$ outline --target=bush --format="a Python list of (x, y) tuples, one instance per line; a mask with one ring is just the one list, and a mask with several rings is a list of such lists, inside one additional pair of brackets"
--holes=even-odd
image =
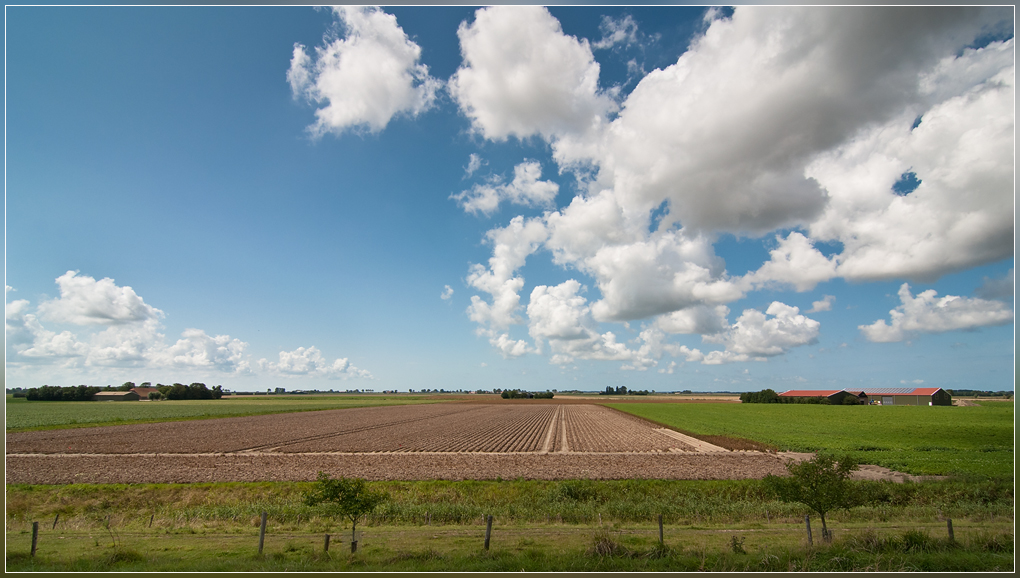
[(821, 519), (823, 540), (830, 541), (832, 536), (828, 532), (825, 515), (835, 509), (848, 509), (857, 503), (858, 499), (856, 488), (849, 480), (852, 473), (859, 469), (859, 461), (851, 455), (834, 456), (826, 454), (818, 454), (813, 459), (799, 463), (788, 463), (789, 478), (767, 475), (763, 481), (765, 485), (780, 501), (802, 503), (818, 513)]

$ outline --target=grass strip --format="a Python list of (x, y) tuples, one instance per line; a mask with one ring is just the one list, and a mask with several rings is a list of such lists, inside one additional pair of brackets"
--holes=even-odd
[(254, 398), (226, 398), (219, 400), (191, 400), (128, 402), (29, 402), (22, 398), (13, 398), (8, 394), (6, 408), (6, 433), (42, 430), (90, 427), (245, 416), (396, 405), (438, 403), (438, 400), (409, 396), (374, 397), (322, 396), (302, 396)]
[(200, 530), (194, 531), (84, 531), (48, 530), (41, 533), (36, 557), (29, 556), (30, 535), (22, 531), (7, 531), (7, 571), (579, 571), (1013, 571), (1013, 537), (1010, 526), (983, 527), (960, 524), (952, 543), (938, 527), (919, 525), (909, 528), (881, 525), (838, 529), (834, 543), (809, 546), (801, 525), (777, 524), (764, 529), (735, 526), (715, 528), (668, 527), (660, 546), (656, 527), (649, 525), (558, 526), (550, 525), (519, 527), (495, 525), (489, 552), (482, 549), (483, 526), (405, 527), (368, 527), (360, 534), (358, 553), (350, 554), (345, 540), (338, 533), (328, 554), (322, 551), (323, 533), (297, 532), (270, 525), (262, 555), (256, 551), (258, 527), (233, 534)]
[[(760, 480), (686, 481), (654, 480), (509, 480), (501, 481), (434, 481), (368, 482), (369, 489), (386, 493), (389, 499), (367, 519), (370, 524), (479, 524), (485, 515), (494, 515), (504, 524), (564, 523), (569, 524), (596, 524), (600, 522), (636, 523), (651, 520), (662, 514), (666, 523), (685, 525), (748, 523), (768, 524), (780, 520), (802, 520), (807, 511), (802, 505), (781, 503), (769, 496)], [(260, 511), (267, 511), (273, 519), (300, 529), (326, 523), (316, 509), (302, 504), (302, 493), (312, 488), (312, 482), (195, 483), (191, 484), (126, 484), (6, 485), (8, 526), (54, 519), (59, 514), (61, 524), (89, 527), (111, 520), (120, 528), (151, 522), (155, 526), (173, 527), (199, 523), (209, 528), (232, 527), (238, 523), (257, 524)], [(871, 481), (856, 481), (860, 504), (848, 511), (833, 512), (834, 520), (869, 522), (890, 522), (948, 517), (976, 521), (1013, 518), (1013, 482), (987, 481), (935, 480), (901, 484)]]

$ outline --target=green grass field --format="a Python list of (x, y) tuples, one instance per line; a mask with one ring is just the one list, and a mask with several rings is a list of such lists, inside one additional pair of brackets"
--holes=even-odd
[(261, 555), (257, 549), (258, 527), (225, 534), (196, 528), (106, 531), (42, 530), (36, 556), (30, 557), (30, 532), (8, 533), (7, 571), (94, 572), (188, 572), (472, 571), (568, 571), (581, 572), (614, 571), (959, 571), (1013, 571), (1013, 537), (1009, 525), (992, 528), (959, 523), (955, 543), (947, 540), (944, 524), (919, 525), (911, 528), (883, 526), (844, 528), (831, 545), (817, 543), (808, 547), (801, 524), (715, 528), (668, 527), (664, 532), (664, 546), (658, 546), (657, 528), (648, 524), (624, 527), (570, 526), (493, 527), (489, 551), (483, 550), (484, 526), (367, 527), (360, 535), (358, 553), (350, 554), (346, 535), (333, 534), (329, 554), (323, 553), (324, 533), (269, 526)]
[(30, 401), (6, 395), (6, 432), (12, 432), (45, 429), (200, 419), (348, 408), (437, 402), (424, 396), (403, 395), (397, 396), (318, 395), (292, 396), (227, 397), (219, 400), (192, 400), (125, 402), (74, 402)]
[(1013, 402), (981, 402), (980, 406), (959, 407), (877, 406), (840, 406), (784, 404), (606, 404), (610, 407), (686, 432), (702, 435), (723, 435), (750, 439), (770, 445), (782, 451), (812, 452), (821, 450), (852, 453), (864, 462), (918, 475), (966, 475), (1000, 478), (1013, 476), (1014, 412)]
[[(807, 546), (802, 506), (779, 503), (762, 494), (760, 481), (564, 481), (515, 480), (499, 482), (372, 482), (370, 487), (387, 492), (391, 500), (358, 526), (359, 552), (349, 555), (349, 525), (332, 522), (301, 502), (301, 493), (312, 485), (299, 482), (37, 486), (7, 486), (7, 569), (18, 571), (252, 571), (405, 570), (456, 571), (738, 570), (1012, 570), (1012, 484), (987, 482), (975, 493), (973, 485), (950, 481), (903, 484), (860, 482), (859, 494), (876, 498), (849, 511), (834, 512), (829, 523), (836, 533), (835, 544), (822, 545), (816, 532), (814, 547)], [(256, 554), (260, 511), (269, 512), (264, 554)], [(490, 552), (483, 551), (484, 513), (495, 516)], [(32, 521), (41, 522), (37, 557), (29, 557)], [(655, 516), (663, 512), (665, 548), (658, 548)], [(952, 517), (957, 543), (948, 543), (945, 517)], [(332, 534), (331, 556), (321, 555), (324, 533)], [(593, 552), (596, 542), (613, 551)]]

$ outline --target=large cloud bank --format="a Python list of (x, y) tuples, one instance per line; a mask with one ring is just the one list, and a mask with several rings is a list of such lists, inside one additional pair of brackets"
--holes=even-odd
[[(40, 303), (33, 313), (30, 301), (23, 299), (13, 300), (5, 305), (5, 326), (7, 342), (7, 367), (15, 369), (26, 365), (71, 368), (136, 368), (140, 370), (177, 370), (212, 376), (240, 376), (262, 374), (278, 376), (308, 376), (334, 379), (371, 378), (370, 372), (353, 367), (345, 357), (328, 362), (315, 347), (279, 352), (280, 362), (270, 362), (265, 359), (253, 360), (248, 352), (248, 343), (227, 335), (209, 335), (201, 329), (187, 328), (175, 342), (168, 342), (159, 319), (165, 314), (148, 304), (129, 286), (119, 286), (110, 277), (98, 280), (75, 271), (69, 271), (56, 279), (61, 296)], [(45, 328), (41, 320), (72, 327), (58, 332)], [(95, 326), (105, 327), (96, 332)]]
[[(762, 311), (746, 308), (731, 324), (728, 305), (762, 289), (807, 292), (833, 279), (934, 281), (943, 276), (1013, 255), (1014, 45), (1010, 7), (736, 7), (729, 16), (717, 9), (706, 10), (702, 30), (673, 64), (646, 73), (627, 94), (621, 86), (602, 86), (596, 55), (640, 44), (645, 37), (634, 18), (603, 19), (600, 40), (569, 36), (545, 7), (497, 6), (478, 9), (457, 31), (463, 62), (444, 85), (476, 138), (500, 144), (515, 140), (547, 144), (559, 174), (573, 174), (578, 191), (566, 204), (557, 204), (560, 186), (543, 179), (540, 162), (524, 158), (510, 179), (495, 176), (449, 198), (477, 218), (494, 218), (512, 206), (544, 210), (540, 216), (517, 215), (486, 233), (493, 257), (469, 268), (465, 284), (475, 291), (467, 312), (477, 329), (505, 358), (544, 353), (556, 365), (579, 359), (618, 360), (625, 369), (648, 369), (666, 355), (708, 364), (767, 359), (817, 341), (821, 324), (778, 300)], [(348, 36), (317, 49), (315, 62), (297, 45), (288, 77), (295, 94), (323, 104), (315, 132), (340, 131), (359, 124), (378, 131), (396, 114), (418, 114), (430, 107), (438, 83), (418, 60), (420, 52), (391, 17), (377, 9), (336, 9)], [(922, 315), (931, 298), (927, 291), (893, 312), (892, 326), (880, 321), (861, 330), (872, 341), (896, 341), (910, 334), (973, 328), (1003, 322), (1006, 308), (981, 316), (988, 302), (955, 298)], [(754, 271), (732, 276), (714, 248), (722, 233), (776, 241), (768, 259)], [(538, 284), (523, 303), (525, 263), (538, 252), (577, 277), (553, 286)], [(675, 334), (693, 334), (724, 348), (706, 353), (670, 341)], [(640, 323), (635, 339), (623, 341), (603, 323)], [(833, 297), (825, 296), (808, 313), (831, 311)], [(481, 156), (471, 154), (465, 179), (482, 167)], [(358, 85), (359, 71), (377, 69), (376, 78)]]
[[(567, 35), (545, 8), (492, 7), (481, 9), (458, 30), (464, 62), (450, 82), (451, 93), (476, 133), (489, 140), (543, 138), (562, 172), (576, 172), (581, 191), (565, 206), (550, 208), (540, 217), (516, 217), (487, 235), (494, 252), (488, 266), (473, 265), (467, 284), (483, 294), (472, 297), (470, 316), (505, 356), (547, 351), (553, 364), (580, 358), (622, 360), (625, 368), (649, 368), (664, 354), (708, 364), (765, 359), (816, 341), (821, 324), (781, 301), (763, 311), (745, 310), (731, 326), (726, 305), (762, 288), (808, 291), (836, 277), (856, 281), (899, 279), (926, 281), (1013, 255), (1014, 42), (1011, 38), (974, 49), (976, 38), (1011, 20), (1010, 10), (971, 7), (899, 8), (738, 7), (728, 19), (708, 10), (705, 30), (672, 65), (648, 73), (628, 95), (597, 83), (599, 68), (588, 41)], [(953, 297), (937, 302), (928, 291), (893, 312), (892, 325), (861, 326), (870, 341), (895, 341), (917, 333), (973, 328), (1007, 322), (1012, 314), (1005, 305)], [(759, 269), (738, 278), (729, 274), (713, 247), (720, 233), (775, 238), (777, 246)], [(522, 269), (529, 255), (546, 250), (555, 263), (592, 279), (596, 291), (587, 292), (583, 279), (535, 287), (526, 306), (521, 303)], [(479, 188), (456, 198), (467, 212), (492, 214), (511, 193)], [(607, 23), (599, 48), (636, 40), (635, 23)], [(670, 344), (666, 335), (691, 332), (725, 348), (707, 353)], [(602, 322), (636, 322), (645, 327), (630, 346), (599, 326)], [(511, 338), (508, 327), (524, 324), (532, 341)], [(831, 310), (831, 296), (814, 305), (813, 312)], [(840, 248), (824, 255), (817, 243)]]

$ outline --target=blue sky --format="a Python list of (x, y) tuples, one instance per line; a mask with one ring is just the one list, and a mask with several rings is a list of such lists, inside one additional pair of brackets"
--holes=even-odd
[(6, 14), (6, 386), (197, 382), (234, 389), (598, 389), (625, 384), (629, 389), (717, 391), (910, 385), (1013, 390), (1014, 56), (1011, 8), (788, 8), (610, 7), (397, 7), (336, 10), (305, 7), (7, 7)]

